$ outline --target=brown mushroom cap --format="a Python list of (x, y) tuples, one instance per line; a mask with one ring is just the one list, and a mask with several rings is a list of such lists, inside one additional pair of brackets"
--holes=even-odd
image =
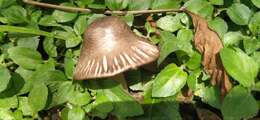
[(108, 16), (106, 17), (100, 18), (91, 23), (87, 29), (84, 34), (84, 38), (83, 45), (81, 49), (79, 60), (76, 66), (73, 79), (77, 80), (92, 79), (97, 78), (110, 77), (125, 71), (129, 69), (134, 69), (142, 65), (147, 64), (155, 60), (159, 57), (159, 51), (157, 47), (145, 39), (136, 35), (136, 34), (132, 32), (129, 26), (122, 20), (118, 17), (112, 16)]

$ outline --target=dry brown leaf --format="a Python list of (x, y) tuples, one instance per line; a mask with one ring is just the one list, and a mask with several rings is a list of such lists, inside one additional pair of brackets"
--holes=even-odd
[(220, 51), (223, 47), (223, 45), (220, 38), (217, 33), (208, 27), (208, 24), (206, 20), (200, 16), (190, 11), (186, 10), (183, 10), (191, 16), (195, 30), (194, 40), (194, 44), (197, 50), (202, 54), (203, 54), (203, 61), (202, 63), (204, 67), (204, 69), (210, 76), (211, 74), (211, 84), (214, 85), (219, 85), (221, 88), (221, 92), (222, 96), (225, 96), (230, 89), (231, 89), (232, 85), (229, 80), (229, 79), (220, 59), (219, 53)]

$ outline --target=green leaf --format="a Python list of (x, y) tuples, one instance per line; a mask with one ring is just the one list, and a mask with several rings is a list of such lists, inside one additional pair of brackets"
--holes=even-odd
[(182, 69), (178, 67), (174, 64), (170, 64), (166, 66), (156, 77), (153, 84), (152, 95), (154, 97), (165, 97), (172, 96), (179, 92), (184, 86), (186, 82), (187, 78), (187, 73), (182, 70)]
[(197, 90), (199, 85), (198, 84), (198, 79), (200, 76), (202, 72), (200, 69), (198, 69), (190, 72), (188, 77), (187, 80), (187, 84), (190, 89), (194, 91)]
[(218, 35), (222, 38), (224, 35), (228, 30), (228, 26), (226, 22), (222, 18), (218, 17), (215, 18), (215, 19), (208, 22), (209, 27), (218, 33)]
[(246, 5), (238, 3), (234, 3), (233, 5), (232, 3), (232, 6), (228, 8), (227, 13), (231, 20), (235, 23), (239, 25), (247, 25), (252, 15), (252, 12)]
[(128, 5), (128, 9), (131, 10), (146, 10), (147, 9), (151, 6), (152, 0), (137, 0), (139, 1), (135, 0), (129, 0), (129, 3), (132, 3)]
[(260, 35), (260, 31), (259, 33), (260, 29), (260, 12), (258, 12), (254, 14), (250, 21), (248, 25), (250, 31), (255, 35)]
[(2, 15), (8, 19), (8, 22), (16, 24), (21, 23), (28, 22), (27, 16), (27, 12), (26, 11), (23, 7), (19, 6), (15, 6), (17, 5), (13, 6), (12, 6), (8, 8), (3, 11), (2, 10)]
[(75, 90), (72, 94), (73, 95), (69, 98), (69, 102), (75, 105), (82, 106), (87, 104), (91, 101), (91, 97), (88, 92), (89, 91), (80, 92), (79, 90)]
[(242, 36), (241, 32), (227, 32), (224, 36), (223, 40), (224, 46), (237, 45), (238, 45), (241, 40), (243, 40), (243, 34)]
[(256, 7), (260, 8), (260, 1), (258, 0), (251, 0), (251, 1)]
[(214, 5), (223, 5), (224, 4), (224, 0), (209, 0), (210, 3)]
[(16, 0), (1, 0), (0, 3), (0, 9), (6, 8), (10, 6), (11, 5), (16, 3)]
[(12, 112), (8, 110), (2, 109), (0, 107), (0, 119), (3, 120), (14, 120), (14, 117), (12, 116)]
[(151, 8), (154, 9), (164, 9), (179, 8), (180, 6), (180, 2), (182, 1), (172, 0), (153, 0), (153, 2)]
[(85, 119), (85, 114), (84, 110), (80, 107), (78, 106), (76, 106), (74, 107), (68, 111), (68, 120), (85, 120), (84, 117)]
[(51, 57), (57, 57), (57, 48), (54, 43), (54, 39), (51, 37), (45, 37), (44, 41), (43, 42), (43, 46), (46, 53)]
[(205, 87), (203, 88), (198, 91), (197, 92), (196, 94), (202, 98), (202, 101), (210, 105), (215, 108), (220, 109), (221, 107), (221, 100), (220, 102), (221, 98), (220, 91), (218, 88), (214, 87)]
[(39, 42), (40, 41), (39, 36), (35, 36), (37, 37), (28, 37), (18, 38), (17, 45), (17, 46), (22, 47), (30, 48), (36, 50), (38, 48)]
[(236, 86), (231, 90), (225, 98), (222, 105), (221, 111), (224, 117), (224, 119), (229, 120), (247, 119), (252, 117), (256, 115), (258, 111), (258, 105), (256, 101), (249, 91), (247, 89), (240, 86)]
[(211, 18), (211, 17), (213, 13), (214, 8), (208, 1), (204, 0), (191, 0), (187, 1), (184, 5), (184, 7), (185, 7), (189, 10), (202, 16), (203, 17), (207, 18)]
[(71, 31), (68, 32), (64, 31), (60, 31), (59, 30), (55, 31), (56, 34), (60, 36), (64, 36), (62, 37), (66, 38), (66, 42), (65, 40), (66, 44), (66, 48), (69, 48), (74, 47), (80, 44), (82, 40), (81, 36), (76, 35), (75, 33)]
[(20, 73), (19, 74), (23, 79), (25, 83), (24, 84), (22, 89), (21, 87), (21, 91), (20, 89), (19, 94), (24, 94), (29, 92), (32, 87), (32, 81), (29, 80), (33, 73), (33, 71), (25, 69), (21, 67), (18, 67), (15, 71), (16, 73)]
[(81, 15), (83, 16), (79, 16), (78, 18), (75, 22), (74, 26), (74, 30), (77, 35), (80, 35), (84, 33), (85, 29), (86, 29), (88, 24), (87, 23), (87, 19), (86, 21), (87, 16), (85, 15)]
[(251, 57), (255, 60), (258, 65), (259, 69), (260, 67), (260, 52), (258, 51), (256, 52), (254, 52)]
[(64, 63), (65, 65), (65, 73), (67, 77), (67, 78), (72, 79), (74, 67), (76, 63), (76, 62), (73, 58), (73, 54), (71, 50), (69, 49), (68, 49), (65, 55)]
[(186, 64), (188, 68), (193, 70), (199, 68), (201, 65), (202, 59), (201, 61), (202, 57), (201, 54), (197, 52), (194, 52), (194, 53), (191, 57)]
[(35, 113), (36, 112), (37, 112), (45, 108), (47, 102), (48, 94), (48, 90), (47, 86), (43, 83), (38, 82), (38, 84), (34, 84), (34, 85), (28, 96), (28, 100), (29, 104)]
[(17, 108), (18, 106), (18, 101), (17, 96), (13, 96), (13, 97), (0, 98), (0, 109), (6, 109), (7, 110), (12, 108), (13, 109)]
[(42, 15), (42, 11), (41, 10), (37, 10), (32, 13), (31, 14), (30, 18), (31, 16), (31, 22), (35, 23), (39, 23), (38, 22)]
[(254, 59), (250, 57), (239, 49), (237, 48), (232, 49), (230, 48), (223, 48), (220, 53), (221, 59), (227, 73), (236, 80), (242, 85), (246, 87), (250, 87), (250, 86), (254, 85), (256, 76), (257, 76), (258, 70), (258, 65), (254, 60)]
[(129, 0), (105, 0), (105, 3), (108, 8), (112, 10), (120, 10), (126, 8), (128, 6)]
[(8, 50), (8, 54), (9, 54), (11, 59), (17, 64), (27, 69), (35, 69), (37, 65), (38, 64), (42, 63), (41, 54), (37, 51), (29, 48), (19, 47), (13, 47)]
[(59, 26), (59, 25), (56, 20), (54, 16), (48, 15), (46, 15), (42, 17), (39, 22), (39, 25), (46, 26)]
[(174, 32), (178, 30), (183, 27), (181, 23), (179, 18), (175, 16), (168, 15), (163, 17), (162, 17), (156, 22), (158, 27), (162, 29), (170, 32)]
[(5, 91), (3, 90), (7, 89), (11, 76), (8, 69), (0, 65), (0, 84), (1, 82), (0, 87), (0, 92)]
[(28, 102), (28, 97), (18, 97), (19, 105), (18, 103), (19, 107), (18, 110), (21, 110), (23, 114), (23, 115), (28, 116), (32, 116), (33, 115), (33, 111)]
[[(69, 12), (62, 11), (58, 10), (55, 10), (52, 15), (56, 20), (58, 23), (62, 23), (69, 22), (73, 20), (77, 17), (78, 14), (77, 13)], [(60, 5), (65, 6), (75, 7), (75, 6), (69, 3), (63, 3)]]
[(259, 42), (260, 39), (250, 38), (245, 38), (243, 41), (243, 45), (245, 50), (247, 54), (250, 54), (254, 52), (260, 48), (260, 40)]

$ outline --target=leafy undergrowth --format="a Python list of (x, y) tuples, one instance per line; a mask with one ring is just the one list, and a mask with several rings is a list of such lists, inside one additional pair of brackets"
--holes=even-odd
[(81, 45), (83, 38), (82, 34), (89, 24), (96, 19), (105, 16), (104, 14), (90, 13), (73, 13), (52, 9), (41, 8), (23, 3), (21, 0), (0, 0), (0, 119), (7, 120), (59, 119), (66, 120), (82, 120), (117, 119), (122, 120), (126, 119), (133, 120), (179, 120), (183, 119), (230, 120), (257, 118), (260, 104), (259, 96), (260, 86), (258, 75), (260, 64), (260, 0), (254, 0), (62, 0), (56, 1), (44, 0), (40, 1), (55, 4), (61, 4), (65, 6), (83, 7), (92, 9), (129, 10), (162, 9), (178, 9), (183, 6), (191, 12), (176, 12), (134, 15), (129, 14), (121, 16), (128, 24), (136, 34), (149, 39), (160, 48), (160, 57), (156, 62), (124, 73), (129, 88), (127, 92), (123, 86), (114, 80), (99, 80), (77, 81), (72, 80), (73, 71), (78, 58)]

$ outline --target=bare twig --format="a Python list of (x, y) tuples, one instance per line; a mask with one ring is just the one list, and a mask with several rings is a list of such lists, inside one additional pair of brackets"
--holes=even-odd
[[(37, 6), (46, 8), (50, 8), (57, 9), (70, 12), (81, 12), (86, 13), (95, 12), (92, 9), (84, 8), (73, 7), (65, 6), (56, 5), (47, 3), (37, 2), (39, 1), (27, 0), (23, 0), (23, 2), (28, 4)], [(131, 14), (141, 14), (156, 13), (173, 12), (180, 12), (183, 10), (177, 9), (159, 9), (155, 10), (141, 10), (125, 11), (116, 11), (106, 10), (102, 13), (107, 14), (116, 14), (120, 15)]]

